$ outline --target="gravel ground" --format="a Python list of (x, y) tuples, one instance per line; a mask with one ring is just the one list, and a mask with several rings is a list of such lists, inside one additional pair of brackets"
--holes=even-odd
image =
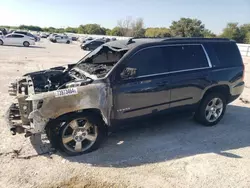
[(46, 40), (42, 40), (36, 47), (26, 48), (22, 47), (0, 46), (0, 107), (0, 187), (6, 188), (35, 187), (53, 188), (62, 187), (146, 187), (209, 187), (213, 188), (230, 187), (250, 187), (250, 135), (250, 104), (246, 104), (250, 97), (250, 59), (244, 59), (246, 67), (246, 87), (242, 96), (242, 100), (238, 99), (229, 106), (223, 120), (216, 127), (204, 127), (193, 122), (190, 118), (184, 117), (159, 119), (153, 123), (148, 121), (138, 127), (121, 130), (110, 135), (108, 139), (99, 150), (86, 155), (75, 157), (64, 157), (59, 153), (47, 154), (51, 147), (45, 137), (36, 137), (26, 138), (22, 135), (11, 136), (4, 119), (4, 115), (9, 105), (13, 99), (7, 93), (9, 83), (25, 73), (64, 64), (76, 62), (85, 54), (77, 44), (56, 44), (50, 43)]

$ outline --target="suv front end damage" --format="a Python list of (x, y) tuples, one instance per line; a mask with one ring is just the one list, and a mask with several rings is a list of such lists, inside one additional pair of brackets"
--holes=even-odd
[(108, 121), (110, 112), (108, 107), (111, 105), (111, 91), (106, 83), (101, 82), (97, 81), (94, 83), (87, 85), (72, 87), (61, 89), (45, 92), (38, 93), (34, 93), (34, 85), (32, 81), (30, 81), (29, 76), (25, 78), (17, 81), (13, 86), (9, 92), (13, 96), (16, 92), (16, 98), (17, 102), (12, 104), (9, 109), (7, 116), (10, 128), (12, 134), (21, 133), (27, 133), (24, 135), (29, 136), (32, 134), (40, 133), (44, 131), (46, 125), (50, 120), (55, 119), (60, 116), (68, 113), (80, 111), (86, 109), (99, 109), (101, 112), (105, 123), (109, 123)]
[(121, 50), (113, 49), (107, 46), (103, 46), (86, 56), (76, 64), (70, 65), (63, 67), (56, 67), (46, 70), (26, 74), (20, 79), (10, 85), (9, 90), (9, 94), (16, 97), (16, 102), (11, 105), (6, 116), (12, 134), (21, 133), (26, 133), (25, 136), (29, 136), (33, 134), (44, 132), (47, 124), (52, 120), (54, 120), (63, 115), (70, 113), (77, 113), (89, 109), (98, 110), (103, 120), (106, 124), (110, 124), (110, 118), (112, 102), (112, 94), (108, 79), (104, 78), (107, 74), (117, 62), (126, 52), (126, 50)]
[[(9, 87), (9, 94), (16, 97), (16, 102), (10, 105), (6, 116), (8, 124), (10, 128), (11, 133), (14, 135), (17, 133), (26, 133), (26, 137), (33, 133), (37, 133), (41, 131), (36, 129), (37, 126), (34, 126), (33, 120), (34, 114), (34, 110), (41, 105), (40, 101), (33, 101), (27, 100), (29, 95), (30, 96), (35, 94), (33, 84), (33, 82), (30, 76), (26, 76), (21, 79), (17, 80), (15, 83), (11, 83)], [(47, 118), (43, 118), (43, 122), (45, 123), (49, 120)]]

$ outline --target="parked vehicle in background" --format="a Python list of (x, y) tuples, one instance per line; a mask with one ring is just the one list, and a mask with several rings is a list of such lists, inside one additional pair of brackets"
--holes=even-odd
[(21, 45), (27, 47), (29, 47), (31, 45), (35, 45), (35, 39), (32, 37), (30, 37), (26, 35), (14, 33), (10, 33), (12, 34), (7, 34), (7, 35), (1, 38), (0, 39), (0, 45)]
[(81, 46), (81, 49), (89, 51), (93, 51), (94, 50), (105, 43), (106, 42), (102, 39), (97, 39), (93, 40), (86, 42), (82, 44), (81, 44), (80, 48)]
[(110, 42), (112, 40), (109, 38), (104, 38), (105, 43), (106, 42)]
[(74, 36), (72, 36), (71, 39), (73, 41), (77, 41), (78, 39), (78, 37)]
[(111, 41), (116, 41), (118, 39), (114, 38), (111, 38)]
[(64, 43), (69, 44), (70, 42), (70, 38), (68, 36), (64, 35), (54, 35), (51, 39), (50, 37), (50, 41), (56, 43)]
[(41, 33), (40, 36), (42, 38), (47, 38), (48, 35), (45, 33)]
[(35, 43), (36, 42), (40, 41), (40, 37), (34, 35), (29, 32), (23, 31), (14, 31), (11, 33), (21, 34), (31, 37), (33, 37), (35, 39)]
[(0, 28), (0, 33), (1, 31), (2, 35), (7, 35), (8, 33), (7, 29), (5, 28)]
[(83, 43), (94, 40), (94, 38), (92, 37), (86, 37), (88, 38), (83, 38), (82, 40), (82, 44)]
[[(145, 121), (145, 117), (151, 117), (157, 114), (185, 111), (194, 113), (194, 120), (206, 126), (213, 126), (220, 122), (224, 115), (227, 105), (240, 96), (244, 88), (244, 65), (238, 48), (235, 42), (227, 39), (215, 38), (208, 39), (204, 38), (171, 38), (167, 39), (132, 39), (107, 43), (88, 54), (76, 64), (72, 64), (66, 67), (55, 67), (47, 70), (29, 73), (16, 82), (11, 84), (10, 95), (15, 96), (18, 101), (11, 106), (8, 117), (11, 131), (15, 133), (22, 130), (28, 136), (46, 131), (52, 145), (69, 155), (77, 155), (89, 152), (98, 148), (107, 134), (107, 130), (111, 130), (116, 126), (127, 125), (139, 118)], [(15, 123), (19, 116), (24, 126)], [(15, 117), (14, 121), (10, 117)]]

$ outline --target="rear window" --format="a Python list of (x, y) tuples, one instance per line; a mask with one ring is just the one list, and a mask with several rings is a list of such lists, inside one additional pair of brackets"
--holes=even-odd
[(212, 44), (214, 51), (218, 60), (218, 65), (216, 66), (226, 67), (237, 66), (242, 65), (242, 59), (240, 53), (236, 44), (234, 43), (215, 43), (213, 44)]
[(30, 33), (27, 33), (27, 36), (33, 37), (35, 36)]

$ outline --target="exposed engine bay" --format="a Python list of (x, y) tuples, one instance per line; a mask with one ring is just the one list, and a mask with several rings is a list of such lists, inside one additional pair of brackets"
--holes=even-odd
[(38, 93), (52, 91), (54, 90), (85, 85), (91, 83), (93, 80), (104, 77), (112, 68), (126, 52), (126, 50), (116, 50), (106, 46), (102, 46), (96, 49), (95, 51), (91, 52), (76, 64), (71, 64), (66, 66), (56, 67), (47, 70), (30, 73), (23, 76), (29, 77), (33, 83), (34, 93)]
[[(105, 87), (105, 85), (100, 79), (104, 77), (123, 56), (129, 49), (123, 48), (113, 48), (107, 45), (104, 45), (91, 52), (81, 59), (78, 63), (65, 66), (54, 67), (47, 70), (39, 71), (25, 74), (22, 78), (11, 84), (9, 88), (9, 94), (12, 96), (16, 96), (17, 102), (12, 105), (11, 106), (8, 113), (8, 119), (11, 131), (15, 134), (17, 132), (21, 133), (25, 130), (28, 135), (38, 133), (43, 131), (46, 124), (51, 119), (55, 118), (60, 115), (84, 108), (96, 108), (101, 109), (106, 116), (110, 113), (104, 106), (110, 106), (104, 104), (110, 101), (109, 89)], [(16, 120), (20, 120), (22, 123), (16, 123)]]

